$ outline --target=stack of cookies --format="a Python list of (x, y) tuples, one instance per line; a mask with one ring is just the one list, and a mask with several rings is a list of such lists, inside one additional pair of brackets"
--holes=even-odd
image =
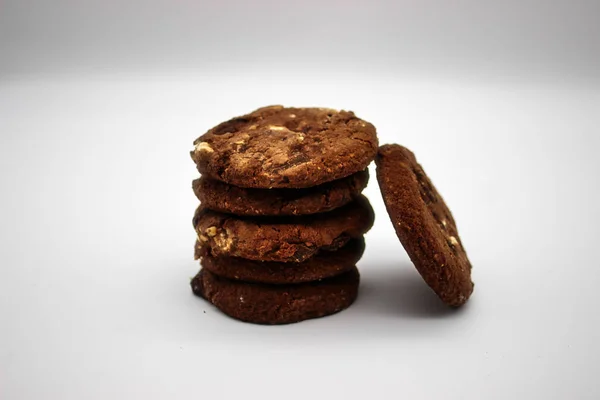
[(190, 154), (202, 176), (193, 182), (193, 189), (201, 204), (196, 211), (193, 222), (197, 235), (195, 257), (200, 260), (202, 269), (191, 281), (193, 292), (209, 301), (229, 316), (248, 322), (266, 324), (284, 324), (333, 314), (350, 306), (358, 294), (359, 275), (356, 265), (365, 248), (363, 236), (373, 225), (374, 215), (368, 200), (361, 194), (369, 179), (367, 167), (377, 154), (378, 143), (375, 128), (350, 112), (318, 108), (287, 108), (272, 105), (225, 122), (213, 128), (194, 142), (195, 148)]

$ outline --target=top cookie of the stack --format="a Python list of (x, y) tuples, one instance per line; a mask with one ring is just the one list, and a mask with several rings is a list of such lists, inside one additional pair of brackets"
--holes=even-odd
[(191, 156), (200, 172), (212, 178), (237, 186), (251, 188), (306, 188), (343, 178), (365, 169), (376, 156), (378, 145), (375, 126), (358, 118), (351, 112), (320, 108), (286, 108), (282, 106), (269, 106), (219, 124), (195, 140)]

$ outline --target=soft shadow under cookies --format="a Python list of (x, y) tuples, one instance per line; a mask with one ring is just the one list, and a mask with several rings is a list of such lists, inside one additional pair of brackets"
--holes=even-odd
[(413, 318), (443, 318), (450, 317), (460, 314), (463, 308), (456, 309), (446, 306), (427, 285), (412, 265), (397, 264), (366, 273), (368, 267), (363, 268), (359, 298), (360, 306), (364, 310), (368, 309), (373, 315), (383, 315)]

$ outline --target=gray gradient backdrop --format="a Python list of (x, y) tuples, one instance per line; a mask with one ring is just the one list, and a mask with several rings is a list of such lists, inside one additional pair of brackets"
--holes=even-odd
[[(0, 382), (0, 399), (346, 398), (372, 399), (599, 399), (600, 273), (597, 245), (600, 235), (600, 160), (600, 1), (370, 1), (127, 1), (0, 1)], [(188, 280), (199, 268), (192, 258), (194, 235), (190, 221), (196, 204), (190, 185), (196, 174), (188, 153), (195, 137), (224, 119), (273, 103), (302, 106), (315, 105), (349, 109), (378, 126), (381, 142), (398, 142), (413, 149), (452, 209), (474, 267), (475, 293), (465, 309), (449, 313), (420, 279), (394, 234), (373, 178), (367, 192), (377, 212), (376, 226), (367, 236), (368, 250), (359, 265), (363, 277), (360, 297), (352, 308), (335, 316), (282, 327), (253, 326), (230, 320), (190, 293)]]

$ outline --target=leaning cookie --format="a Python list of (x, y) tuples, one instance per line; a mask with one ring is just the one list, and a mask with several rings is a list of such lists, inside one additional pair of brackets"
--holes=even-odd
[(193, 182), (193, 190), (203, 207), (216, 211), (243, 216), (268, 216), (303, 215), (327, 212), (345, 205), (350, 202), (362, 192), (368, 183), (369, 177), (368, 170), (364, 170), (347, 177), (311, 188), (301, 189), (253, 189), (243, 188), (227, 184), (223, 182), (205, 177), (201, 177)]
[(365, 247), (364, 238), (350, 240), (344, 247), (336, 251), (322, 251), (302, 263), (286, 263), (254, 261), (235, 257), (213, 257), (207, 247), (202, 247), (197, 243), (195, 257), (200, 259), (202, 267), (216, 275), (233, 280), (270, 284), (294, 284), (322, 280), (341, 274), (353, 268), (363, 255)]
[(215, 127), (194, 141), (194, 149), (190, 154), (201, 173), (230, 184), (242, 187), (267, 189), (274, 188), (306, 188), (346, 177), (365, 169), (376, 156), (378, 144), (376, 131), (373, 125), (356, 117), (352, 112), (320, 108), (285, 108), (281, 106), (272, 106), (259, 109), (249, 114), (234, 118)]
[(266, 217), (260, 218), (238, 217), (209, 210), (202, 207), (198, 208), (193, 221), (201, 246), (209, 248), (213, 256), (239, 257), (259, 261), (290, 262), (303, 262), (323, 250), (336, 250), (342, 247), (352, 238), (360, 238), (372, 227), (374, 220), (373, 210), (367, 199), (362, 195), (351, 203), (328, 213), (294, 217)]
[(416, 159), (413, 153), (399, 145), (384, 145), (379, 150), (377, 161), (377, 177), (385, 204), (398, 237), (415, 266), (426, 282), (445, 303), (451, 306), (460, 306), (468, 300), (474, 287), (471, 277), (471, 265), (460, 239), (452, 214)]
[(357, 269), (353, 268), (349, 271), (335, 277), (320, 281), (293, 285), (267, 285), (234, 281), (219, 277), (206, 270), (202, 269), (191, 282), (193, 293), (209, 301), (224, 313), (236, 319), (247, 322), (259, 324), (287, 324), (334, 314), (349, 307), (357, 297), (360, 277)]

